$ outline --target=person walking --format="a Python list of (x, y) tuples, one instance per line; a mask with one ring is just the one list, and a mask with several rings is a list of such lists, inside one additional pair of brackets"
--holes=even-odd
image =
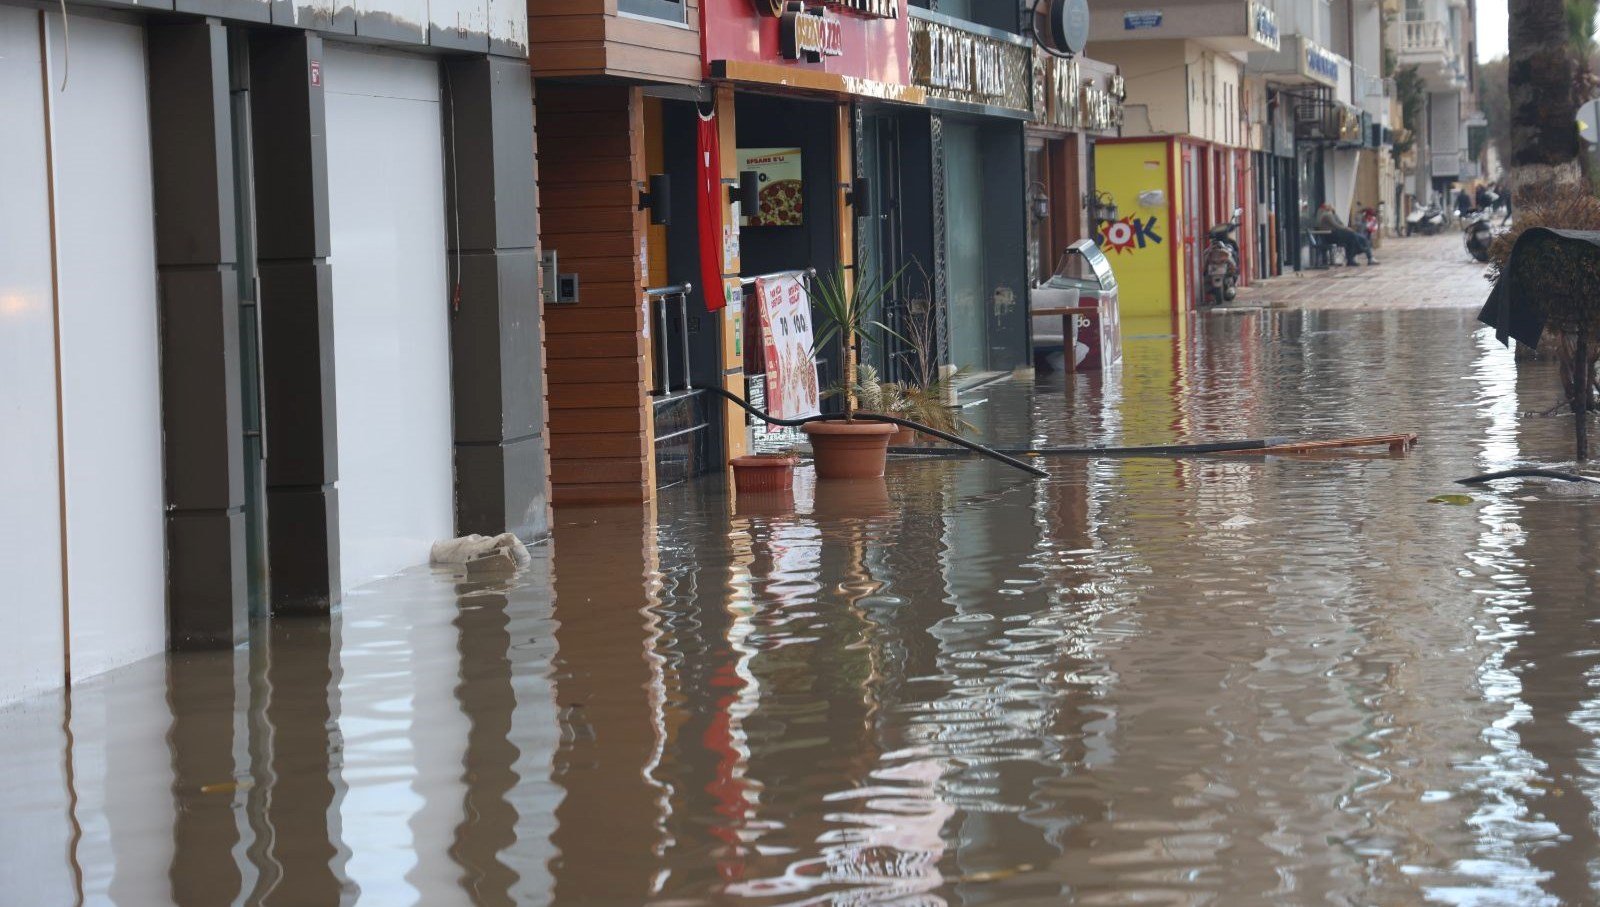
[(1316, 223), (1318, 229), (1328, 231), (1332, 234), (1333, 240), (1345, 249), (1346, 266), (1357, 266), (1356, 256), (1365, 253), (1368, 266), (1378, 264), (1373, 255), (1370, 241), (1364, 236), (1346, 226), (1338, 217), (1330, 203), (1324, 203), (1320, 206)]
[(1497, 184), (1497, 189), (1499, 196), (1499, 201), (1502, 206), (1502, 216), (1501, 225), (1504, 226), (1512, 219), (1512, 196), (1510, 190), (1502, 183)]
[(1456, 211), (1459, 217), (1464, 218), (1471, 213), (1473, 206), (1472, 197), (1464, 186), (1458, 190), (1455, 200), (1455, 205)]

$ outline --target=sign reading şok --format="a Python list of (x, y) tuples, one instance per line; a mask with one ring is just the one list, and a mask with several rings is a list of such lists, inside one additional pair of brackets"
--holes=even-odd
[(813, 337), (810, 302), (806, 290), (795, 277), (784, 277), (757, 279), (756, 292), (766, 363), (766, 400), (768, 413), (782, 419), (795, 419), (819, 414), (818, 370), (812, 355)]

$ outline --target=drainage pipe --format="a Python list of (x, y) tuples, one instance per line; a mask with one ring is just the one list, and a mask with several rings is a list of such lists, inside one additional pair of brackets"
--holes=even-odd
[[(856, 420), (894, 424), (906, 428), (910, 428), (960, 446), (979, 454), (999, 461), (1037, 477), (1047, 478), (1049, 473), (999, 451), (977, 444), (959, 436), (908, 420), (877, 414), (856, 414)], [(792, 419), (780, 419), (755, 408), (746, 401), (722, 388), (712, 386), (695, 389), (716, 394), (736, 404), (749, 413), (769, 424), (785, 427), (799, 427), (807, 423), (828, 420), (837, 420), (837, 416), (823, 415)]]

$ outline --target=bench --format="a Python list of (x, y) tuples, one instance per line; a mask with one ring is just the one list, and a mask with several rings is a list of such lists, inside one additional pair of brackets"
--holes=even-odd
[(1342, 257), (1343, 246), (1333, 241), (1333, 231), (1323, 230), (1307, 230), (1310, 262), (1309, 269), (1324, 269), (1341, 262), (1335, 262), (1335, 254), (1339, 253)]

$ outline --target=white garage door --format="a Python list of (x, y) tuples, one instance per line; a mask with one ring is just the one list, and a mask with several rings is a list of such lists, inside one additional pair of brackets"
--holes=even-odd
[(426, 561), (431, 541), (453, 535), (452, 420), (439, 69), (433, 60), (329, 44), (324, 59), (337, 404), (338, 480), (342, 586), (345, 590)]
[[(157, 312), (147, 101), (143, 33), (137, 25), (85, 17), (73, 18), (71, 79), (61, 87), (64, 54), (59, 15), (49, 14), (48, 109), (37, 12), (0, 7), (0, 110), (6, 111), (6, 141), (0, 144), (0, 193), (6, 216), (0, 219), (0, 437), (16, 442), (0, 445), (0, 571), (13, 586), (0, 605), (0, 701), (64, 681), (67, 655), (74, 680), (162, 651), (166, 636)], [(52, 306), (48, 137), (53, 158), (54, 243), (60, 314), (60, 398), (57, 406), (55, 317)], [(61, 504), (58, 450), (65, 450), (65, 513)], [(61, 581), (63, 515), (68, 569), (65, 596)]]

